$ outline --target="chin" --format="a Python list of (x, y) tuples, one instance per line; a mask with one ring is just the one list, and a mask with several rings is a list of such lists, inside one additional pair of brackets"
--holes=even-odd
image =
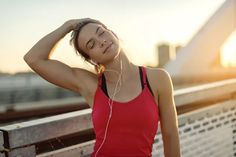
[(114, 50), (109, 56), (105, 56), (107, 57), (103, 59), (103, 62), (104, 64), (112, 62), (116, 59), (117, 59), (117, 58), (119, 55), (119, 51), (114, 52)]
[(104, 58), (102, 59), (104, 63), (112, 62), (114, 60), (118, 57), (121, 51), (121, 49), (119, 45), (118, 44), (114, 44), (112, 49), (108, 52), (106, 53), (108, 54), (104, 54)]

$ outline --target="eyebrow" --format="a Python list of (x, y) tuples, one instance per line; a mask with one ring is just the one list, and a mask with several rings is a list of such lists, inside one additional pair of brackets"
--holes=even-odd
[(99, 25), (96, 30), (96, 34), (100, 28)]
[[(96, 35), (97, 33), (100, 28), (100, 26), (98, 26), (95, 33)], [(89, 41), (90, 43), (92, 39), (91, 39), (86, 43), (86, 47), (88, 50), (87, 46), (89, 43)]]

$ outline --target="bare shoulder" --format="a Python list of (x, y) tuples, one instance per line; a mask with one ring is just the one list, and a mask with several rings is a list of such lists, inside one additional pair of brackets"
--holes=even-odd
[(161, 76), (162, 78), (162, 75), (165, 75), (169, 73), (163, 68), (159, 68), (153, 67), (155, 68), (150, 67), (146, 67), (148, 75), (152, 76), (150, 75), (156, 75), (157, 76), (158, 74), (159, 78)]
[(157, 91), (160, 93), (165, 92), (165, 90), (171, 90), (172, 86), (172, 83), (170, 75), (164, 68), (151, 68), (147, 67), (147, 72), (148, 78), (156, 90)]

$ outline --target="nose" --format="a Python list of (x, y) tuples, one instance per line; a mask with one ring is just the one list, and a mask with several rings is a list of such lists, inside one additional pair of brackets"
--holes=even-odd
[(100, 42), (100, 47), (103, 47), (106, 43), (107, 41), (105, 39), (101, 39), (103, 40)]

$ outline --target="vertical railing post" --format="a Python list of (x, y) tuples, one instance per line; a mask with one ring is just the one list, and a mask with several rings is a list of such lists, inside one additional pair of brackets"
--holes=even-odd
[[(6, 143), (9, 143), (9, 138), (8, 140), (7, 131), (5, 135), (1, 130), (0, 132), (0, 157), (36, 157), (36, 147), (34, 145), (30, 145), (16, 148), (13, 148), (9, 145), (6, 146)], [(7, 137), (4, 137), (5, 136)]]
[(0, 157), (5, 157), (4, 150), (4, 140), (3, 133), (4, 132), (0, 131)]
[(36, 157), (36, 150), (34, 145), (29, 146), (20, 148), (13, 149), (8, 152), (7, 151), (7, 156), (10, 157)]

